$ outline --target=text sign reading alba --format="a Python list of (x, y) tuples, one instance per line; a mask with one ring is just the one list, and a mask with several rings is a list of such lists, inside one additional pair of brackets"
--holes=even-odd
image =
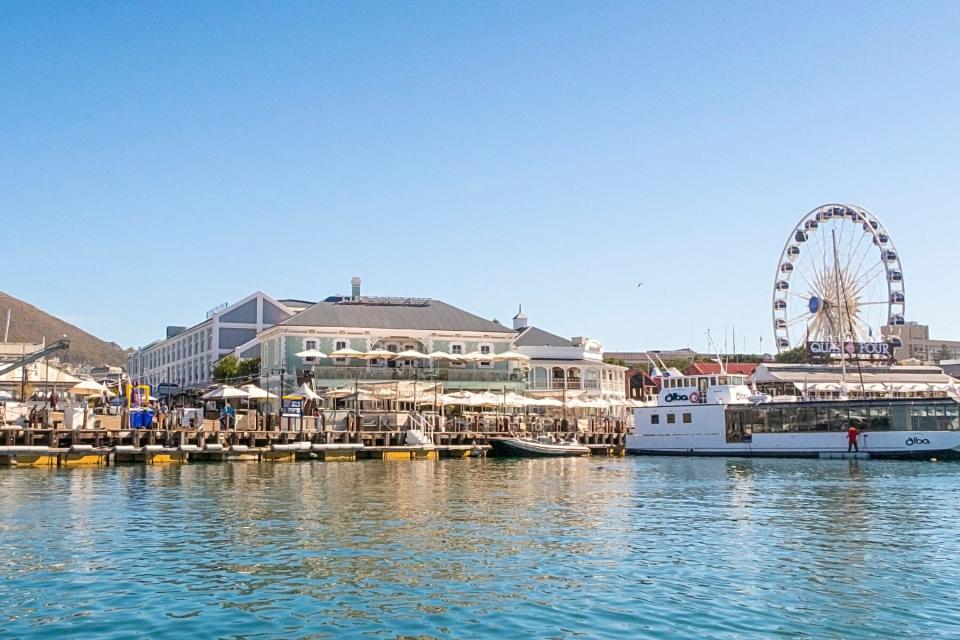
[(856, 342), (845, 342), (845, 343), (826, 341), (807, 342), (807, 350), (812, 355), (839, 355), (843, 353), (849, 356), (875, 356), (890, 357), (893, 353), (891, 344), (887, 342), (870, 342), (866, 343)]

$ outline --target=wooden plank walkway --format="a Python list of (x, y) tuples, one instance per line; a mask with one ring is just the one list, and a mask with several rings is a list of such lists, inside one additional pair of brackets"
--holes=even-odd
[[(227, 431), (172, 429), (94, 429), (86, 430), (6, 428), (0, 430), (0, 465), (33, 466), (61, 466), (139, 463), (153, 464), (164, 463), (248, 461), (287, 462), (298, 460), (330, 461), (363, 459), (396, 460), (484, 457), (490, 452), (489, 438), (508, 435), (500, 432), (442, 432), (433, 434), (434, 446), (408, 446), (404, 431), (293, 431), (237, 430)], [(625, 434), (605, 433), (588, 433), (578, 435), (581, 442), (590, 447), (594, 455), (623, 455), (625, 451)]]

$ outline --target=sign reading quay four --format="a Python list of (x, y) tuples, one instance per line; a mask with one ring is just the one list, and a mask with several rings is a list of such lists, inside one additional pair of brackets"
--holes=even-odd
[(849, 356), (874, 356), (891, 357), (893, 353), (893, 349), (890, 343), (886, 342), (849, 342), (816, 341), (807, 343), (807, 349), (810, 354), (815, 355), (840, 355), (842, 352)]

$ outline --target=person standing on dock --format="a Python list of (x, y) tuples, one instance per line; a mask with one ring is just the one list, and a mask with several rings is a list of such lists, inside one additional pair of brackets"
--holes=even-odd
[(847, 433), (848, 445), (848, 452), (854, 451), (859, 452), (858, 444), (858, 440), (859, 432), (855, 424), (856, 423), (851, 423)]

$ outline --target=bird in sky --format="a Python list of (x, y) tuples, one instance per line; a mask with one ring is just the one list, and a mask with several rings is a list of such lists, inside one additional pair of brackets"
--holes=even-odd
[(639, 287), (643, 285), (645, 283), (643, 282), (639, 282), (637, 285), (637, 287)]

